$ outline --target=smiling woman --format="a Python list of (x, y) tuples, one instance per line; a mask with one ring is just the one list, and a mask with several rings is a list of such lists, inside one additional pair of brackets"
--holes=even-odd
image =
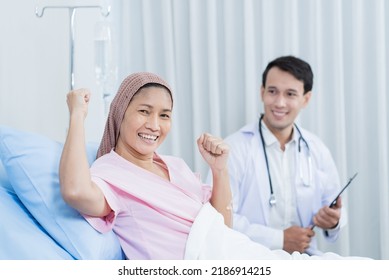
[[(167, 88), (158, 84), (149, 84), (145, 87), (142, 87), (133, 97), (127, 109), (123, 119), (115, 151), (121, 156), (130, 161), (135, 162), (141, 165), (146, 169), (151, 170), (155, 169), (155, 163), (149, 160), (153, 158), (154, 151), (162, 144), (170, 130), (171, 125), (172, 99), (170, 92)], [(149, 163), (144, 166), (144, 162)]]
[(209, 202), (221, 215), (228, 226), (231, 222), (231, 212), (229, 206), (231, 200), (226, 165), (228, 154), (228, 146), (219, 138), (206, 134), (201, 135), (198, 140), (199, 151), (214, 173), (214, 187), (202, 184), (198, 178), (181, 159), (159, 155), (155, 152), (170, 131), (173, 103), (173, 98), (169, 85), (157, 75), (142, 72), (130, 75), (122, 83), (117, 94), (112, 102), (105, 129), (96, 160), (90, 170), (85, 157), (84, 121), (90, 99), (90, 92), (85, 89), (72, 90), (68, 95), (68, 105), (70, 113), (69, 132), (65, 143), (60, 166), (60, 179), (62, 195), (67, 202), (85, 216), (96, 229), (103, 232), (113, 229), (119, 238), (128, 258), (135, 259), (179, 259), (184, 257), (186, 242), (192, 224), (203, 205)]

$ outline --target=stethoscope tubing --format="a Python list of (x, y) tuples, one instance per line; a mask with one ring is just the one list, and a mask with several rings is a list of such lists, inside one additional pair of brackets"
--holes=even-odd
[[(268, 177), (270, 192), (269, 204), (272, 207), (276, 205), (276, 199), (274, 193), (271, 176), (270, 173), (269, 163), (264, 139), (262, 129), (262, 120), (264, 115), (262, 113), (260, 116), (258, 128), (259, 132), (264, 154)], [(308, 155), (307, 154), (309, 178), (308, 184), (303, 183), (303, 184), (308, 186), (311, 182), (312, 174), (311, 165), (312, 167), (312, 162), (310, 154), (310, 150), (309, 146), (307, 142), (304, 138), (301, 132), (301, 131), (295, 123), (294, 126), (298, 132), (300, 136), (298, 142), (298, 152), (301, 153), (301, 141), (303, 141), (307, 147)], [(301, 167), (300, 170), (300, 177), (303, 178), (302, 169)]]

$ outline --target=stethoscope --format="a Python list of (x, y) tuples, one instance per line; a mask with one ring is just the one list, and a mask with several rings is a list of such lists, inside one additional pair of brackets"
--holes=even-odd
[[(303, 183), (303, 185), (309, 187), (312, 181), (312, 163), (309, 146), (307, 142), (302, 135), (301, 131), (300, 130), (296, 124), (294, 124), (294, 126), (300, 135), (298, 141), (298, 149), (300, 166), (299, 171), (300, 178)], [(261, 116), (259, 120), (259, 128), (258, 128), (260, 136), (263, 149), (268, 176), (269, 185), (270, 189), (270, 196), (269, 203), (272, 208), (276, 204), (276, 200), (273, 189), (268, 159), (266, 150), (265, 143), (262, 131), (262, 120), (264, 115), (262, 113)], [(306, 145), (307, 149), (308, 172), (308, 182), (305, 181), (303, 172), (301, 154), (301, 140)]]

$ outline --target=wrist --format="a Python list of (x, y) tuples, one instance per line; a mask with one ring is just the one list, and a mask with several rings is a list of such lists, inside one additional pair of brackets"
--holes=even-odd
[(213, 168), (211, 168), (213, 178), (215, 179), (226, 176), (229, 176), (228, 168), (226, 167), (225, 167), (221, 169)]
[(74, 110), (70, 112), (70, 121), (84, 121), (86, 116), (85, 112), (81, 110)]

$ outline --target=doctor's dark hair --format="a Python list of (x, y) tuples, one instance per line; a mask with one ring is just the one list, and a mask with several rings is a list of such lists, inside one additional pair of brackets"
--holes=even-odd
[(262, 86), (265, 87), (266, 83), (267, 75), (270, 69), (274, 67), (278, 67), (280, 69), (289, 73), (299, 80), (303, 82), (304, 86), (304, 94), (312, 90), (313, 84), (313, 73), (311, 68), (309, 64), (301, 59), (293, 56), (283, 56), (277, 58), (269, 63), (263, 73), (262, 78)]

